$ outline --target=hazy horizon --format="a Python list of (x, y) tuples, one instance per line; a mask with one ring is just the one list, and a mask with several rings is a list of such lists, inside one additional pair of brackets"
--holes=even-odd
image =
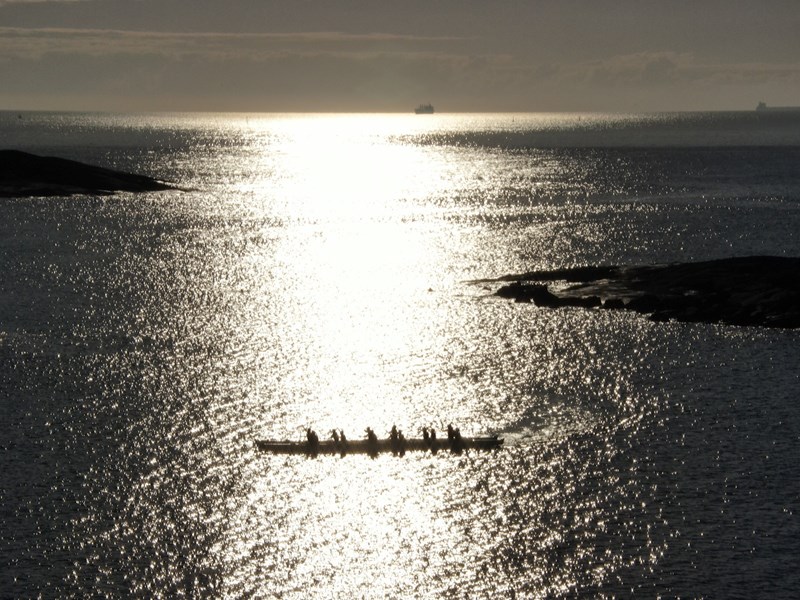
[[(13, 107), (0, 107), (0, 112), (20, 115), (28, 113), (116, 114), (169, 115), (191, 114), (202, 115), (260, 115), (269, 116), (294, 115), (319, 116), (332, 115), (383, 115), (396, 116), (414, 114), (413, 107), (403, 110), (370, 111), (324, 110), (298, 111), (284, 110), (259, 110), (155, 109), (137, 109), (129, 110), (123, 109), (85, 108), (21, 108)], [(742, 113), (755, 111), (756, 106), (737, 109), (656, 110), (626, 111), (602, 111), (598, 110), (572, 111), (561, 111), (555, 110), (547, 111), (497, 110), (453, 111), (436, 109), (435, 114), (440, 116), (477, 115), (596, 115), (641, 115), (723, 113)], [(796, 107), (790, 107), (800, 110), (800, 106)], [(767, 105), (772, 108), (777, 105)]]
[(699, 4), (680, 1), (662, 4), (648, 0), (539, 2), (510, 0), (489, 5), (472, 1), (445, 0), (397, 4), (356, 0), (329, 3), (312, 0), (287, 5), (279, 2), (187, 0), (125, 2), (121, 0), (0, 0), (0, 110), (242, 112), (403, 113), (430, 101), (440, 112), (654, 112), (751, 110), (762, 100), (769, 105), (800, 105), (800, 45), (794, 32), (800, 27), (800, 6), (794, 1), (713, 0)]

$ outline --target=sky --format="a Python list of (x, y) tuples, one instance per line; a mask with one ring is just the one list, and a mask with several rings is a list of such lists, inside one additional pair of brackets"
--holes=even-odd
[(416, 104), (431, 102), (439, 112), (749, 110), (762, 100), (770, 105), (800, 105), (800, 0), (286, 0), (0, 0), (0, 110), (29, 110), (329, 112), (410, 112)]

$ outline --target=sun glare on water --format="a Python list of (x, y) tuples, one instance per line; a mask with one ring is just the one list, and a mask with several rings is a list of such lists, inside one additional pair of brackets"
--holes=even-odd
[[(454, 119), (388, 115), (279, 115), (226, 121), (227, 134), (242, 143), (231, 152), (205, 155), (228, 176), (210, 193), (192, 197), (200, 226), (181, 241), (204, 235), (202, 244), (177, 247), (170, 255), (192, 267), (185, 277), (206, 312), (187, 323), (196, 328), (200, 352), (210, 346), (217, 362), (197, 372), (209, 388), (209, 428), (224, 451), (205, 456), (211, 471), (229, 469), (233, 491), (208, 511), (215, 539), (209, 560), (219, 566), (220, 587), (235, 596), (318, 597), (462, 597), (496, 597), (515, 588), (517, 579), (544, 597), (587, 580), (598, 581), (624, 564), (596, 558), (606, 536), (607, 508), (627, 514), (643, 507), (623, 497), (620, 505), (597, 503), (594, 495), (611, 493), (617, 484), (613, 471), (589, 472), (586, 495), (563, 484), (585, 475), (567, 473), (590, 450), (601, 465), (617, 458), (617, 446), (605, 440), (598, 407), (620, 402), (627, 370), (604, 364), (616, 386), (603, 405), (574, 385), (593, 389), (594, 370), (609, 354), (604, 345), (636, 346), (626, 338), (641, 335), (626, 319), (605, 313), (595, 320), (573, 311), (545, 313), (494, 300), (487, 289), (466, 282), (548, 251), (545, 222), (559, 209), (517, 200), (520, 184), (541, 182), (564, 167), (557, 159), (542, 163), (535, 152), (504, 155), (491, 148), (448, 142), (449, 131), (465, 128)], [(325, 440), (333, 429), (344, 430), (350, 440), (363, 439), (366, 426), (385, 438), (393, 424), (413, 439), (425, 425), (441, 432), (451, 421), (468, 436), (511, 431), (501, 452), (438, 453), (412, 452), (403, 457), (276, 456), (255, 450), (255, 439), (302, 441), (307, 426)], [(495, 126), (491, 119), (474, 125), (476, 131)], [(613, 522), (618, 531), (627, 532), (628, 522)], [(548, 454), (550, 446), (561, 447), (561, 455)], [(569, 436), (587, 436), (573, 446)], [(565, 546), (578, 549), (564, 557)]]
[[(324, 439), (333, 428), (344, 429), (351, 439), (362, 438), (365, 426), (372, 426), (382, 438), (393, 423), (416, 438), (422, 425), (444, 426), (428, 409), (435, 403), (444, 411), (459, 398), (430, 355), (437, 352), (447, 327), (455, 282), (439, 263), (454, 241), (430, 231), (438, 225), (429, 198), (453, 183), (440, 150), (402, 143), (396, 136), (410, 129), (406, 116), (320, 116), (273, 119), (249, 125), (255, 144), (251, 164), (241, 168), (254, 173), (246, 190), (253, 205), (262, 207), (263, 237), (271, 240), (246, 259), (260, 283), (240, 317), (251, 329), (257, 376), (249, 398), (262, 417), (257, 434), (265, 438), (300, 440), (305, 426), (313, 426)], [(252, 582), (268, 580), (285, 596), (345, 597), (354, 590), (370, 590), (370, 598), (405, 590), (409, 596), (425, 594), (424, 582), (454, 576), (446, 571), (465, 546), (452, 541), (453, 526), (447, 505), (455, 501), (443, 478), (462, 486), (454, 468), (471, 458), (417, 456), (369, 458), (362, 456), (311, 458), (255, 455), (245, 471), (253, 490), (236, 506), (229, 530), (218, 546), (230, 568), (226, 588), (248, 592)], [(441, 314), (441, 322), (430, 322), (430, 314)]]
[[(117, 597), (334, 598), (792, 597), (798, 586), (784, 550), (796, 548), (795, 531), (797, 332), (706, 323), (652, 321), (630, 311), (543, 307), (506, 301), (496, 295), (501, 275), (572, 266), (657, 263), (731, 254), (797, 255), (798, 203), (796, 164), (800, 119), (752, 114), (686, 115), (83, 115), (27, 114), (0, 123), (16, 139), (48, 151), (67, 147), (79, 158), (181, 182), (181, 192), (4, 199), (2, 247), (7, 267), (0, 346), (7, 425), (1, 444), (6, 555), (0, 586), (8, 597)], [(324, 440), (336, 429), (359, 441), (369, 426), (383, 439), (394, 424), (410, 439), (435, 426), (441, 439), (449, 422), (468, 436), (500, 435), (502, 448), (433, 453), (418, 447), (401, 456), (271, 454), (258, 440), (302, 441), (309, 426)], [(789, 139), (787, 148), (765, 143)]]
[[(271, 304), (251, 311), (262, 318), (260, 337), (271, 340), (271, 349), (263, 354), (263, 376), (259, 393), (264, 403), (285, 402), (281, 426), (294, 430), (301, 424), (362, 429), (368, 425), (387, 428), (396, 420), (410, 417), (409, 383), (398, 385), (401, 364), (414, 356), (416, 347), (435, 345), (434, 329), (420, 318), (417, 303), (431, 304), (437, 297), (428, 290), (453, 283), (437, 264), (448, 240), (432, 234), (431, 206), (425, 202), (433, 190), (445, 186), (446, 163), (437, 151), (399, 142), (394, 136), (403, 130), (407, 116), (320, 116), (271, 120), (255, 131), (261, 150), (253, 153), (254, 168), (271, 175), (255, 179), (251, 192), (254, 204), (263, 206), (265, 223), (280, 222), (263, 234), (273, 239), (252, 262), (263, 271), (263, 292), (252, 300)], [(282, 288), (280, 296), (294, 301), (275, 306), (275, 285)]]

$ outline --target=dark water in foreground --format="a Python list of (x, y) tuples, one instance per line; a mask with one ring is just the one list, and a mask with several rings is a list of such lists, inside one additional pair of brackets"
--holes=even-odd
[[(795, 597), (798, 576), (800, 475), (799, 332), (698, 324), (651, 323), (634, 314), (579, 310), (546, 311), (502, 301), (468, 280), (539, 268), (693, 260), (752, 254), (800, 255), (800, 116), (757, 117), (751, 113), (639, 116), (575, 115), (348, 115), (84, 115), (0, 113), (0, 130), (7, 146), (136, 171), (179, 183), (195, 191), (100, 197), (1, 199), (0, 233), (0, 597), (471, 597)], [(425, 424), (441, 428), (452, 420), (467, 434), (500, 433), (507, 445), (495, 453), (316, 460), (257, 454), (254, 438), (301, 439), (303, 427), (344, 428), (355, 439), (368, 424), (383, 434), (394, 422), (412, 436)]]

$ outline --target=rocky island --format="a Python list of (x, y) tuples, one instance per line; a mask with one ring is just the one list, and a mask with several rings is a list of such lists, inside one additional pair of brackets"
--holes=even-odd
[(499, 296), (550, 308), (573, 306), (602, 309), (623, 309), (645, 314), (653, 321), (669, 321), (719, 323), (742, 326), (758, 326), (788, 328), (800, 328), (800, 257), (749, 256), (699, 262), (640, 266), (597, 266), (535, 271), (498, 278), (494, 282), (508, 282), (495, 292)]
[(57, 157), (44, 157), (16, 150), (0, 150), (0, 197), (55, 196), (78, 194), (108, 194), (119, 191), (139, 192), (176, 189), (165, 183), (149, 177), (117, 171)]

